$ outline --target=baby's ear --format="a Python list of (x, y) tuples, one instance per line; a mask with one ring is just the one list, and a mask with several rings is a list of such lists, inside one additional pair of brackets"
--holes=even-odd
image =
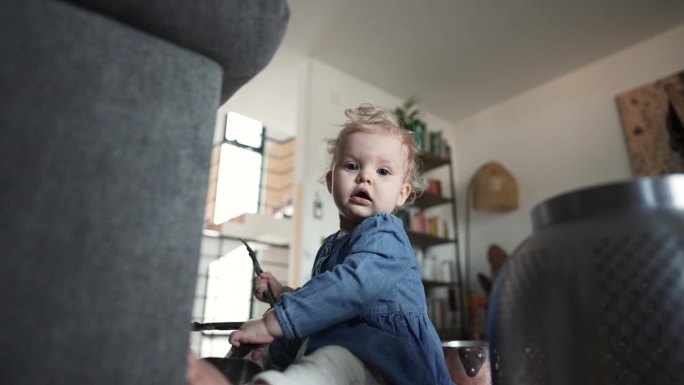
[(399, 196), (398, 196), (396, 205), (397, 207), (401, 207), (406, 201), (410, 195), (411, 191), (412, 191), (411, 184), (409, 183), (404, 183), (400, 191)]
[(332, 193), (332, 170), (330, 170), (326, 173), (325, 178), (326, 186), (329, 193)]

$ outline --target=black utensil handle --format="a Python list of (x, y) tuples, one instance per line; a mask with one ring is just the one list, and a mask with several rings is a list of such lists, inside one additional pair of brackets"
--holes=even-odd
[(269, 305), (270, 303), (271, 309), (274, 305), (275, 306), (276, 301), (275, 296), (271, 288), (270, 289), (270, 285), (267, 284), (267, 290), (266, 294)]
[(229, 358), (242, 358), (246, 356), (246, 355), (256, 348), (256, 345), (243, 343), (239, 346), (238, 347), (234, 346), (230, 349), (226, 357)]
[(239, 329), (244, 322), (224, 322), (206, 323), (192, 322), (192, 331), (215, 330), (235, 330)]

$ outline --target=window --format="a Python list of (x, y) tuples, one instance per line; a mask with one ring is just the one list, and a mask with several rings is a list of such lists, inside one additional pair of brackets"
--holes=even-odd
[[(225, 245), (232, 244), (238, 247), (210, 263), (208, 269), (208, 278), (206, 284), (206, 293), (204, 308), (203, 322), (240, 322), (250, 319), (251, 305), (252, 282), (253, 266), (245, 248), (234, 241), (227, 241)], [(215, 332), (205, 332), (207, 338), (201, 338), (201, 356), (223, 356), (231, 349), (225, 330)]]
[(262, 168), (263, 169), (264, 128), (262, 123), (258, 121), (234, 112), (229, 112), (226, 119), (225, 132), (222, 145), (221, 144), (213, 222), (219, 224), (246, 213), (258, 213), (261, 195)]
[[(252, 284), (253, 270), (250, 257), (238, 237), (256, 240), (252, 245), (258, 253), (263, 268), (275, 274), (283, 283), (287, 284), (289, 249), (287, 244), (270, 244), (258, 241), (258, 234), (250, 234), (248, 228), (226, 235), (221, 224), (243, 214), (259, 214), (275, 218), (291, 217), (292, 197), (292, 180), (295, 142), (293, 138), (267, 130), (261, 122), (233, 112), (229, 112), (225, 115), (225, 123), (216, 133), (212, 155), (211, 177), (209, 181), (201, 255), (193, 316), (193, 320), (199, 322), (241, 322), (266, 310), (268, 304), (252, 301)], [(207, 331), (190, 335), (192, 348), (203, 356), (221, 356), (226, 354), (230, 348), (226, 335), (228, 331)]]

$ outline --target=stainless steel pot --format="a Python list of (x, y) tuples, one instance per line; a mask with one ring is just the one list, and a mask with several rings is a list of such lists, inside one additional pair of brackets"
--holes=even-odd
[(252, 379), (255, 376), (262, 371), (262, 368), (254, 362), (246, 359), (239, 358), (206, 357), (202, 359), (210, 363), (214, 366), (234, 385), (241, 385), (249, 383)]
[(684, 175), (671, 175), (666, 177), (648, 178), (590, 188), (561, 195), (539, 204), (532, 212), (534, 233), (520, 245), (506, 264), (495, 285), (489, 312), (489, 332), (494, 384), (545, 384), (554, 385), (587, 384), (683, 384), (681, 369), (684, 365), (684, 236)]

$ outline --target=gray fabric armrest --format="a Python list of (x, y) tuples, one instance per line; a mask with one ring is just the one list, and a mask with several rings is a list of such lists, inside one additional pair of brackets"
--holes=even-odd
[(68, 0), (72, 3), (102, 14), (162, 39), (169, 41), (214, 60), (222, 67), (224, 72), (221, 102), (225, 102), (238, 88), (249, 80), (269, 63), (282, 40), (289, 17), (289, 8), (285, 0), (203, 0), (199, 1), (171, 0)]
[(223, 71), (215, 61), (117, 21), (61, 1), (29, 0), (4, 0), (0, 14), (0, 91), (0, 307), (0, 384), (184, 385), (191, 317), (210, 164), (211, 144)]

